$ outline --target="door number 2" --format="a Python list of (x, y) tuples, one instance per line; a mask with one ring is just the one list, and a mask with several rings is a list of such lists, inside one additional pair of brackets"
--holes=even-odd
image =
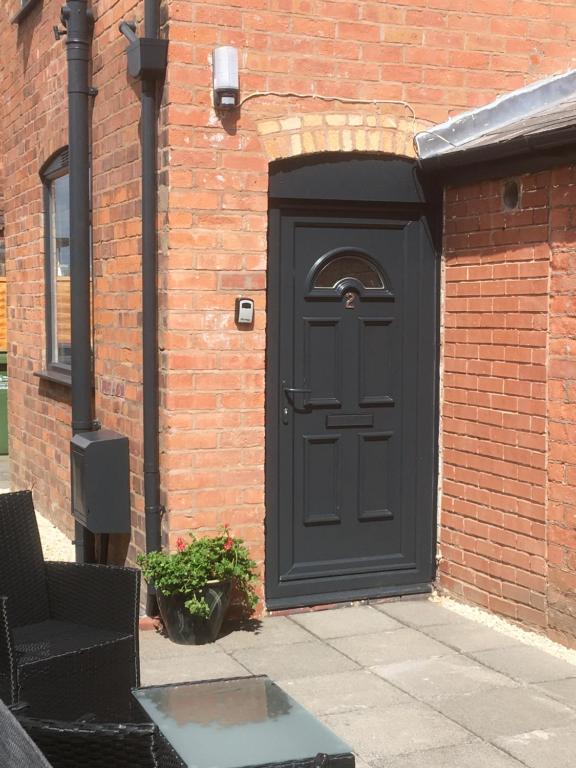
[(346, 300), (345, 308), (351, 309), (355, 309), (355, 305), (356, 295), (354, 292), (350, 291), (344, 294), (344, 297)]

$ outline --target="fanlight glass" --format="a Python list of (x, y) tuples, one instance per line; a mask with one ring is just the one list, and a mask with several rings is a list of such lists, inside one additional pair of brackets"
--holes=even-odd
[(347, 279), (354, 279), (361, 283), (365, 289), (381, 289), (385, 287), (382, 276), (373, 264), (362, 256), (350, 253), (341, 255), (332, 259), (319, 270), (313, 282), (313, 288), (336, 288), (338, 284)]

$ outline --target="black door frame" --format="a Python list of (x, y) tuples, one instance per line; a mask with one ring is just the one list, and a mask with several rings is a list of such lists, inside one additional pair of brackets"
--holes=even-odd
[[(272, 163), (270, 171), (268, 233), (267, 330), (267, 354), (265, 412), (266, 416), (265, 489), (266, 520), (265, 527), (265, 601), (268, 608), (273, 610), (327, 603), (383, 597), (390, 595), (430, 593), (435, 576), (437, 536), (439, 405), (439, 307), (442, 198), (441, 191), (418, 174), (415, 163), (405, 159), (366, 154), (335, 154), (331, 153)], [(434, 397), (433, 474), (430, 492), (431, 515), (430, 566), (431, 579), (426, 583), (354, 590), (331, 591), (327, 594), (314, 594), (307, 597), (270, 597), (279, 577), (278, 569), (279, 557), (278, 514), (280, 414), (280, 310), (281, 306), (280, 225), (282, 209), (327, 211), (328, 207), (331, 213), (341, 209), (344, 214), (354, 209), (383, 216), (398, 216), (419, 219), (425, 217), (435, 249), (436, 261), (434, 293), (435, 313)], [(345, 190), (345, 200), (339, 190)], [(363, 165), (359, 174), (358, 162)]]

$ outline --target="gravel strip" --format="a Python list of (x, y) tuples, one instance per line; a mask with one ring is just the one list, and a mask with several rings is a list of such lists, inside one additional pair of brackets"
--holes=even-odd
[(68, 537), (48, 520), (38, 513), (36, 514), (43, 550), (45, 560), (67, 561), (71, 562), (75, 560), (75, 547)]
[(477, 607), (464, 604), (444, 595), (435, 594), (429, 599), (462, 616), (490, 628), (500, 632), (524, 644), (532, 646), (570, 663), (576, 665), (576, 650), (567, 648), (536, 632), (524, 629), (502, 618)]

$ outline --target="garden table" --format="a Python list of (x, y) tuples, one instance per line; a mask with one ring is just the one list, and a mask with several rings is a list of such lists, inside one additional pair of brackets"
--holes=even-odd
[(249, 677), (145, 687), (133, 690), (133, 696), (188, 768), (240, 768), (289, 765), (298, 768), (354, 768), (355, 763), (351, 748), (266, 676)]

